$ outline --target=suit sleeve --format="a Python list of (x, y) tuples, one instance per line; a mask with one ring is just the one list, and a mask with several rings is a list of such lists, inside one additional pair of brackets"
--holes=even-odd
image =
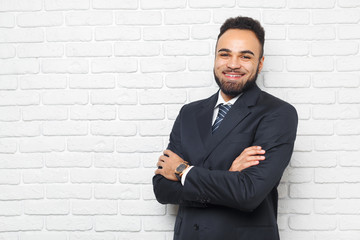
[(285, 169), (289, 162), (292, 154), (296, 134), (297, 124), (297, 117), (296, 110), (290, 105), (284, 105), (283, 107), (263, 118), (260, 122), (257, 128), (253, 144), (261, 146), (266, 150), (266, 159), (261, 161), (259, 165), (248, 168), (240, 172), (235, 172), (216, 170), (212, 171), (201, 167), (193, 167), (187, 175), (182, 195), (182, 198), (187, 201), (192, 201), (216, 205), (221, 205), (238, 209), (245, 211), (252, 211), (262, 202), (273, 188), (277, 186)]

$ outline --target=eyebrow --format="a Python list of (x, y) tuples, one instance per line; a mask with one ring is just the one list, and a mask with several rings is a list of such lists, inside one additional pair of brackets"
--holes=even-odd
[[(256, 55), (251, 51), (249, 50), (242, 50), (244, 51), (240, 51), (239, 53), (244, 54), (250, 54), (254, 56)], [(219, 49), (218, 52), (233, 52), (231, 50), (226, 48), (221, 48), (223, 49)]]

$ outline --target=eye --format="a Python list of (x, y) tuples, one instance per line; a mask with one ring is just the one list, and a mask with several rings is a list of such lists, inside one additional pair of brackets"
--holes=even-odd
[(221, 53), (220, 56), (223, 57), (228, 57), (230, 55), (227, 53)]
[(251, 56), (247, 55), (242, 56), (243, 59), (251, 59)]

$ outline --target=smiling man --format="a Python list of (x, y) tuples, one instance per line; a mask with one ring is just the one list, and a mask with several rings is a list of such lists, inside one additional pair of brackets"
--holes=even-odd
[(222, 239), (231, 240), (280, 240), (277, 225), (277, 187), (283, 173), (291, 158), (297, 129), (297, 115), (295, 109), (289, 104), (259, 89), (256, 83), (258, 73), (262, 71), (264, 61), (263, 50), (265, 33), (259, 22), (250, 18), (238, 17), (228, 19), (221, 27), (216, 46), (216, 54), (214, 68), (214, 78), (220, 88), (218, 92), (209, 98), (185, 105), (180, 111), (172, 130), (168, 147), (159, 158), (153, 180), (154, 192), (158, 201), (164, 204), (178, 204), (179, 208), (174, 231), (174, 240), (193, 240), (197, 239), (216, 240)]

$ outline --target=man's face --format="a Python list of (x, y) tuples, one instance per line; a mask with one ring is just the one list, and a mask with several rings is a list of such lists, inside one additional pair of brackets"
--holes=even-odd
[(261, 45), (255, 34), (249, 30), (229, 29), (219, 38), (216, 49), (216, 53), (214, 68), (214, 77), (221, 90), (223, 97), (228, 99), (236, 96), (247, 88), (255, 83), (258, 74), (263, 67), (264, 57), (260, 59), (261, 49)]

